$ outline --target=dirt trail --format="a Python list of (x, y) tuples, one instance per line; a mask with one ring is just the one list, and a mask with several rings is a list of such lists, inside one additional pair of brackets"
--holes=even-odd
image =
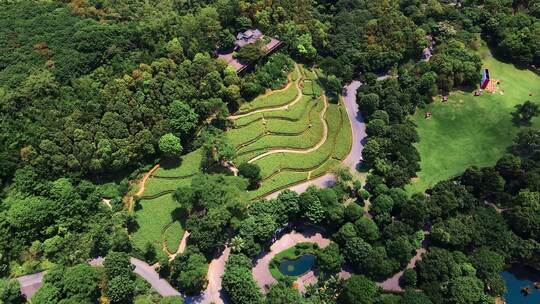
[(185, 230), (181, 240), (176, 251), (177, 252), (175, 252), (171, 254), (167, 249), (167, 252), (169, 256), (169, 260), (171, 260), (175, 259), (177, 255), (181, 254), (184, 252), (187, 245), (187, 240), (190, 234), (187, 230)]
[(323, 135), (320, 141), (315, 145), (307, 149), (271, 149), (268, 151), (249, 160), (248, 159), (248, 164), (256, 161), (269, 155), (279, 153), (288, 153), (305, 154), (310, 153), (318, 149), (326, 142), (328, 135), (328, 126), (326, 121), (324, 117), (325, 117), (328, 107), (328, 102), (326, 97), (323, 92), (324, 107), (320, 114), (320, 118), (322, 122), (323, 126)]
[(159, 163), (153, 167), (153, 168), (143, 175), (143, 178), (137, 183), (138, 187), (138, 191), (136, 193), (132, 194), (127, 194), (124, 199), (125, 203), (128, 207), (129, 211), (133, 212), (134, 206), (134, 198), (142, 196), (145, 190), (145, 185), (148, 180), (155, 171), (157, 171), (160, 167)]
[[(303, 96), (304, 96), (300, 87), (300, 84), (302, 77), (298, 77), (296, 81), (295, 82), (295, 86), (296, 88), (298, 93), (295, 99), (291, 102), (287, 104), (280, 106), (251, 111), (243, 114), (236, 115), (232, 115), (228, 117), (229, 119), (234, 120), (259, 113), (278, 110), (286, 110), (300, 101)], [(298, 69), (299, 69), (297, 65), (295, 65), (295, 70), (296, 68), (298, 73), (299, 73)]]

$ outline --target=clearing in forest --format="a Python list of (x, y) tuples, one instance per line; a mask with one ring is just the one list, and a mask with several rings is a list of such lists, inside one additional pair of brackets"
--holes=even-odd
[[(540, 77), (529, 70), (521, 70), (510, 64), (501, 62), (494, 58), (487, 47), (482, 47), (480, 52), (483, 62), (483, 67), (489, 69), (491, 76), (497, 78), (499, 82), (499, 91), (492, 94), (485, 92), (480, 96), (474, 96), (473, 92), (465, 92), (459, 91), (451, 93), (448, 102), (435, 101), (424, 109), (417, 111), (414, 118), (421, 141), (416, 145), (421, 157), (421, 170), (418, 174), (418, 178), (407, 188), (410, 193), (421, 191), (433, 186), (439, 181), (455, 176), (469, 167), (475, 165), (480, 167), (493, 165), (504, 154), (506, 149), (512, 142), (519, 129), (513, 125), (511, 120), (515, 105), (523, 103), (528, 100), (535, 102), (540, 102)], [(540, 120), (534, 119), (533, 126), (540, 126)], [(431, 112), (431, 119), (424, 119), (426, 112)]]
[[(347, 155), (351, 146), (351, 129), (346, 110), (340, 100), (330, 100), (325, 96), (316, 71), (307, 70), (297, 64), (289, 76), (289, 82), (284, 88), (269, 92), (240, 107), (239, 111), (230, 117), (234, 125), (225, 133), (236, 149), (236, 157), (232, 160), (237, 166), (245, 161), (260, 165), (263, 179), (260, 188), (249, 192), (250, 198), (254, 200), (274, 192), (325, 174), (336, 167)], [(161, 166), (147, 181), (144, 193), (135, 211), (139, 226), (133, 235), (134, 245), (143, 250), (149, 241), (160, 251), (164, 249), (170, 253), (179, 245), (183, 231), (183, 219), (177, 210), (179, 206), (172, 198), (172, 193), (177, 187), (190, 184), (192, 176), (200, 172), (202, 153), (199, 149), (183, 156), (179, 165), (172, 167)]]

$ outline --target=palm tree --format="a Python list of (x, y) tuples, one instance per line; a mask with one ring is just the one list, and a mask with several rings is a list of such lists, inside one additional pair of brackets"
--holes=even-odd
[(231, 251), (237, 253), (241, 251), (241, 250), (245, 248), (245, 240), (241, 237), (237, 235), (238, 236), (233, 237), (230, 242), (229, 245), (231, 249)]

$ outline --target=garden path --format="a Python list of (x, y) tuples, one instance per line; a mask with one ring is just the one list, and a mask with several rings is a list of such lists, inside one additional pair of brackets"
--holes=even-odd
[[(359, 81), (354, 81), (345, 87), (345, 91), (344, 102), (352, 129), (352, 146), (350, 152), (343, 162), (346, 166), (350, 168), (352, 172), (357, 173), (361, 163), (362, 153), (365, 137), (366, 139), (365, 125), (356, 101), (356, 90), (363, 84)], [(335, 176), (331, 172), (324, 175), (290, 187), (289, 189), (298, 193), (305, 192), (309, 186), (315, 186), (321, 188), (329, 187), (333, 185), (335, 181)], [(267, 198), (276, 198), (280, 191), (277, 191), (267, 196)]]
[(138, 186), (138, 190), (137, 192), (133, 194), (129, 194), (125, 196), (125, 203), (130, 211), (133, 211), (134, 207), (134, 198), (142, 196), (145, 190), (145, 187), (146, 183), (153, 173), (159, 169), (160, 168), (160, 164), (156, 164), (153, 168), (144, 174), (142, 179), (139, 181)]
[[(231, 115), (227, 118), (234, 120), (259, 113), (278, 110), (286, 110), (290, 107), (293, 106), (300, 101), (303, 96), (302, 90), (300, 86), (300, 84), (302, 77), (297, 77), (297, 78), (295, 82), (295, 86), (298, 93), (297, 94), (296, 98), (291, 102), (287, 104), (280, 106), (273, 107), (256, 110), (241, 114), (235, 115)], [(298, 65), (295, 65), (295, 68), (298, 74), (299, 76), (300, 74)], [(273, 94), (274, 90), (268, 94)]]
[(323, 125), (323, 135), (319, 142), (315, 145), (307, 149), (272, 149), (247, 161), (248, 163), (252, 163), (269, 155), (279, 153), (286, 153), (305, 154), (310, 153), (318, 149), (326, 142), (328, 135), (328, 126), (326, 121), (324, 117), (327, 111), (328, 107), (328, 101), (325, 95), (323, 95), (324, 107), (320, 114), (320, 118)]
[(383, 290), (396, 293), (401, 293), (405, 290), (400, 286), (399, 282), (400, 282), (405, 270), (414, 268), (418, 261), (422, 260), (422, 254), (427, 252), (426, 248), (428, 243), (428, 239), (429, 231), (424, 229), (424, 239), (420, 248), (416, 249), (416, 252), (407, 265), (405, 269), (395, 274), (391, 277), (382, 282), (376, 284), (383, 289)]
[(269, 268), (270, 262), (274, 256), (283, 251), (300, 243), (306, 242), (315, 243), (321, 247), (327, 246), (330, 242), (330, 240), (322, 236), (318, 229), (308, 227), (310, 228), (304, 228), (301, 232), (294, 230), (282, 236), (272, 244), (269, 250), (262, 253), (256, 261), (252, 271), (253, 276), (258, 285), (263, 291), (267, 291), (267, 286), (277, 282), (270, 272)]

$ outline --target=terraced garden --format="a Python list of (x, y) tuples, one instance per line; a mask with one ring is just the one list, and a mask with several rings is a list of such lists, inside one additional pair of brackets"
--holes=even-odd
[[(263, 179), (260, 188), (248, 193), (252, 200), (264, 197), (274, 192), (322, 175), (333, 169), (347, 156), (351, 146), (351, 129), (346, 110), (341, 101), (333, 103), (328, 100), (319, 82), (319, 75), (298, 65), (289, 76), (290, 82), (283, 88), (260, 96), (251, 102), (242, 105), (236, 114), (229, 117), (234, 125), (226, 133), (236, 151), (236, 156), (232, 161), (237, 165), (246, 162), (254, 163), (260, 166)], [(149, 241), (160, 251), (164, 250), (170, 253), (179, 245), (183, 233), (182, 222), (175, 210), (179, 207), (172, 197), (172, 193), (178, 186), (189, 185), (192, 176), (200, 171), (201, 151), (197, 150), (182, 157), (180, 165), (173, 168), (160, 167), (149, 179), (136, 211), (139, 228), (132, 236), (137, 247), (143, 249)]]

